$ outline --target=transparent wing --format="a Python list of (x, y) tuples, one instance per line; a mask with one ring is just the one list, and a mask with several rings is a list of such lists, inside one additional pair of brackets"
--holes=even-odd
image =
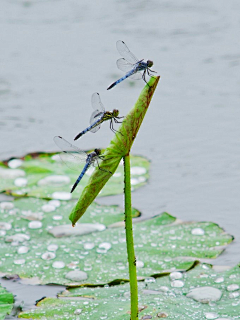
[[(134, 66), (134, 65), (128, 62), (126, 59), (122, 58), (116, 61), (117, 66), (121, 71), (128, 72), (135, 67)], [(142, 79), (142, 74), (139, 72), (137, 72), (132, 75), (128, 77), (131, 79), (138, 80)]]
[(104, 114), (103, 112), (99, 112), (99, 110), (95, 110), (92, 114), (90, 119), (90, 123), (91, 125), (98, 121), (99, 121), (99, 125), (98, 125), (90, 130), (90, 131), (94, 133), (98, 131), (100, 129), (101, 125), (101, 120)]
[(105, 112), (104, 106), (103, 105), (101, 101), (99, 93), (96, 92), (92, 94), (91, 100), (92, 106), (94, 110), (99, 110), (99, 112)]
[(129, 49), (125, 43), (123, 41), (119, 40), (118, 40), (116, 44), (117, 49), (120, 55), (124, 58), (130, 63), (134, 64), (138, 62), (139, 61), (133, 54)]
[(133, 75), (129, 76), (129, 78), (134, 80), (138, 80), (142, 79), (142, 74), (139, 72), (134, 73)]
[(131, 68), (132, 70), (134, 66), (133, 64), (128, 62), (126, 59), (122, 58), (121, 58), (116, 61), (116, 62), (118, 69), (120, 69), (122, 71), (127, 72), (131, 70)]
[(79, 172), (79, 165), (84, 162), (86, 162), (87, 157), (87, 153), (81, 150), (75, 146), (73, 145), (63, 138), (59, 136), (55, 136), (53, 140), (56, 144), (63, 152), (59, 154), (60, 157), (63, 162), (71, 169)]

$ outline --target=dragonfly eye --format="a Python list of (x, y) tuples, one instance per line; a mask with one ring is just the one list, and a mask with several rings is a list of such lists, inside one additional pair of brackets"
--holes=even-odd
[(101, 151), (100, 149), (96, 149), (94, 150), (97, 155), (100, 155)]
[(119, 110), (114, 109), (113, 112), (113, 116), (116, 117), (119, 115)]
[(153, 61), (149, 60), (147, 60), (147, 65), (149, 68), (153, 66)]

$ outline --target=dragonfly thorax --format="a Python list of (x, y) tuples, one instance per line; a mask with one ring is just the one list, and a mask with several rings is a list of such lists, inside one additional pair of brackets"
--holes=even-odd
[(148, 68), (149, 68), (153, 66), (153, 61), (149, 60), (147, 60), (147, 64)]

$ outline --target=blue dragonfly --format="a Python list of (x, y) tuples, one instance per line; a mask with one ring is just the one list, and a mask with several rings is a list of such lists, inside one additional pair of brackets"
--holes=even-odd
[[(148, 62), (144, 62), (144, 59), (140, 60), (136, 58), (123, 41), (119, 40), (118, 40), (116, 44), (117, 49), (119, 53), (123, 58), (118, 59), (116, 62), (118, 68), (122, 71), (126, 72), (125, 76), (124, 76), (110, 85), (107, 89), (108, 90), (112, 88), (116, 85), (124, 80), (129, 77), (130, 78), (136, 80), (143, 79), (147, 84), (145, 77), (146, 77), (146, 73), (150, 76), (152, 76), (150, 72), (152, 72), (156, 73), (156, 72), (150, 69), (153, 65), (153, 61), (149, 60), (146, 61)], [(142, 75), (141, 71), (143, 71)]]
[(85, 151), (81, 150), (75, 146), (70, 143), (66, 140), (60, 136), (55, 136), (53, 140), (54, 140), (55, 144), (64, 152), (60, 153), (60, 157), (63, 162), (71, 169), (77, 171), (79, 171), (79, 164), (85, 162), (85, 165), (81, 173), (74, 184), (71, 190), (71, 194), (73, 192), (90, 166), (98, 166), (99, 169), (103, 171), (108, 172), (112, 174), (111, 172), (100, 168), (99, 164), (99, 160), (105, 160), (103, 155), (101, 155), (101, 151), (100, 149), (96, 149), (92, 152), (87, 154)]
[(115, 109), (112, 111), (105, 111), (104, 107), (101, 101), (99, 93), (96, 92), (92, 94), (91, 103), (94, 110), (90, 118), (90, 126), (78, 134), (74, 139), (75, 140), (79, 139), (82, 135), (89, 131), (93, 132), (93, 133), (97, 132), (100, 128), (102, 123), (105, 121), (110, 120), (110, 128), (113, 132), (117, 132), (116, 131), (113, 127), (113, 121), (116, 123), (122, 123), (118, 120), (124, 117), (119, 117), (119, 111)]

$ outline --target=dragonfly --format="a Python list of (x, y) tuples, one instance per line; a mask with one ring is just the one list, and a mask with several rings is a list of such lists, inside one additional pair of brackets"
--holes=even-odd
[(96, 149), (92, 152), (91, 153), (87, 153), (84, 151), (73, 145), (66, 140), (60, 136), (55, 136), (53, 139), (55, 143), (63, 152), (64, 153), (60, 153), (60, 157), (63, 162), (71, 169), (77, 171), (79, 171), (79, 164), (85, 162), (85, 165), (82, 171), (73, 186), (71, 190), (71, 194), (73, 192), (79, 183), (90, 166), (98, 166), (99, 169), (103, 171), (108, 172), (112, 174), (111, 172), (100, 168), (99, 164), (99, 160), (105, 160), (103, 155), (101, 155), (101, 151), (100, 149)]
[[(117, 49), (119, 53), (123, 58), (118, 59), (116, 62), (118, 68), (122, 71), (126, 72), (125, 76), (124, 76), (110, 85), (107, 89), (108, 90), (112, 88), (124, 80), (129, 77), (130, 78), (136, 80), (142, 79), (147, 83), (146, 78), (145, 80), (146, 74), (146, 72), (149, 76), (153, 76), (150, 72), (156, 73), (156, 72), (150, 69), (153, 65), (153, 61), (149, 60), (146, 61), (148, 62), (144, 62), (144, 59), (140, 60), (136, 58), (134, 54), (132, 53), (124, 42), (120, 40), (118, 40), (116, 44)], [(143, 71), (143, 73), (140, 72)]]
[(79, 139), (82, 135), (89, 131), (93, 132), (93, 133), (97, 132), (100, 128), (102, 123), (105, 121), (110, 120), (110, 129), (115, 133), (116, 131), (113, 127), (113, 122), (117, 123), (121, 123), (122, 122), (118, 120), (124, 117), (119, 117), (119, 111), (115, 109), (112, 110), (114, 111), (105, 111), (105, 109), (101, 101), (99, 93), (96, 92), (92, 94), (91, 101), (92, 106), (94, 110), (90, 118), (90, 126), (75, 136), (74, 140), (75, 140)]

